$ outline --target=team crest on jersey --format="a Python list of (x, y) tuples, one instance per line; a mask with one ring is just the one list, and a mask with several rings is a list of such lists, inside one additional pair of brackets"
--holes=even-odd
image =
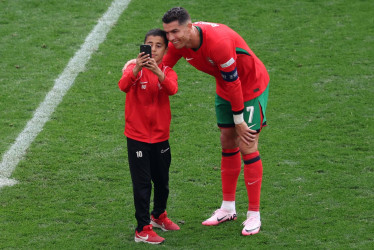
[(213, 65), (214, 67), (215, 64), (213, 60), (211, 58), (207, 57), (207, 61)]

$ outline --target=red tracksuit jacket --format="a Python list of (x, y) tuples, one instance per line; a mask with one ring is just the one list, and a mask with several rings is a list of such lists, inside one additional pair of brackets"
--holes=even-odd
[(119, 88), (126, 93), (125, 112), (125, 130), (124, 134), (128, 137), (132, 139), (147, 143), (158, 143), (169, 139), (170, 130), (171, 114), (170, 108), (169, 95), (174, 95), (178, 91), (177, 78), (177, 74), (170, 68), (161, 63), (158, 67), (164, 72), (165, 76), (164, 81), (160, 82), (157, 76), (148, 69), (144, 68), (134, 78), (133, 70), (135, 64), (129, 65), (126, 69), (118, 83)]

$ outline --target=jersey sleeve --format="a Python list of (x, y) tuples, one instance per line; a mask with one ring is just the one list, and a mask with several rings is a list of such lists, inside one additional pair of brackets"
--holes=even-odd
[(178, 89), (178, 85), (177, 80), (178, 78), (176, 72), (172, 69), (168, 67), (167, 66), (164, 72), (165, 76), (165, 78), (161, 83), (161, 85), (165, 90), (168, 95), (173, 95), (177, 93)]
[(172, 68), (178, 61), (182, 56), (174, 46), (171, 42), (169, 42), (167, 54), (163, 57), (163, 63), (164, 65)]
[(234, 41), (228, 38), (220, 40), (213, 49), (216, 50), (209, 53), (212, 55), (213, 60), (218, 67), (221, 77), (220, 83), (226, 85), (222, 88), (228, 93), (226, 93), (229, 98), (229, 102), (231, 103), (234, 119), (235, 121), (235, 115), (239, 115), (243, 113), (244, 109), (244, 103), (242, 90), (241, 83), (237, 70), (237, 65), (236, 61), (237, 57), (235, 49)]
[(125, 70), (119, 82), (118, 81), (118, 85), (121, 91), (126, 92), (126, 93), (129, 92), (131, 86), (133, 86), (140, 78), (142, 71), (140, 71), (136, 77), (134, 76), (133, 71), (133, 70), (136, 65), (134, 64), (130, 64)]

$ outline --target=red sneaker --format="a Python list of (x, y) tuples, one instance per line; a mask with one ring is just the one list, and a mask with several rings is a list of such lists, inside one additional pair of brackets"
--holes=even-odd
[(163, 242), (164, 242), (165, 239), (157, 235), (157, 233), (153, 231), (152, 226), (153, 225), (147, 225), (145, 226), (144, 226), (142, 231), (140, 232), (139, 233), (136, 229), (135, 232), (135, 242), (143, 242), (153, 244), (159, 244)]
[(163, 231), (176, 230), (180, 230), (180, 227), (176, 224), (171, 221), (167, 216), (167, 212), (166, 211), (160, 215), (158, 219), (156, 219), (152, 214), (151, 217), (151, 225), (153, 225), (153, 227), (162, 229)]

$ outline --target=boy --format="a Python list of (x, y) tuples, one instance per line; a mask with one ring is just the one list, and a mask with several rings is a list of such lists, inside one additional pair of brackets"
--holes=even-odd
[[(149, 30), (145, 37), (144, 43), (151, 45), (152, 58), (147, 54), (139, 53), (135, 63), (125, 69), (122, 77), (118, 84), (119, 88), (126, 93), (125, 114), (125, 134), (127, 138), (128, 157), (133, 187), (135, 210), (135, 216), (138, 224), (135, 233), (135, 241), (156, 244), (161, 243), (165, 240), (153, 231), (153, 227), (160, 228), (164, 231), (181, 229), (167, 217), (166, 206), (169, 193), (168, 183), (169, 179), (169, 170), (171, 159), (169, 141), (171, 115), (169, 99), (169, 95), (174, 95), (178, 89), (176, 73), (169, 67), (165, 66), (162, 62), (163, 56), (167, 53), (168, 43), (165, 32), (159, 29)], [(152, 185), (151, 180), (154, 184), (154, 206), (150, 219), (149, 210)]]

